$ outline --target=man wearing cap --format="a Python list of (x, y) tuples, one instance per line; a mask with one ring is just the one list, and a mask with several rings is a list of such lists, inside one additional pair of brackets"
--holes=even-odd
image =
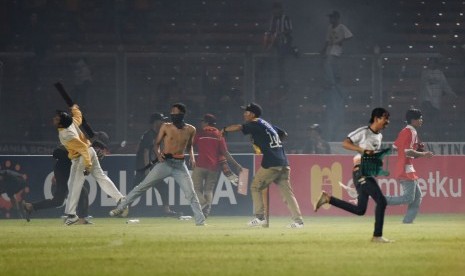
[[(213, 196), (213, 190), (218, 180), (221, 171), (222, 169), (226, 177), (231, 180), (233, 179), (238, 180), (236, 175), (230, 171), (227, 161), (231, 160), (237, 171), (241, 171), (241, 166), (232, 158), (227, 149), (225, 140), (221, 133), (215, 126), (217, 121), (215, 116), (211, 114), (205, 114), (201, 122), (201, 129), (194, 138), (194, 145), (197, 149), (198, 155), (196, 161), (196, 166), (193, 171), (192, 175), (195, 191), (198, 197), (204, 216), (208, 217), (210, 213)], [(229, 156), (228, 160), (225, 156)]]
[[(152, 113), (149, 121), (150, 127), (141, 137), (137, 148), (136, 159), (136, 173), (132, 184), (132, 188), (138, 185), (146, 176), (156, 161), (156, 158), (154, 148), (154, 143), (160, 128), (163, 123), (167, 118), (161, 113)], [(165, 180), (159, 180), (153, 185), (158, 191), (160, 195), (164, 213), (165, 216), (174, 217), (178, 217), (182, 215), (170, 209), (169, 202), (169, 192), (168, 187), (164, 181)]]
[(347, 27), (340, 23), (340, 14), (338, 11), (334, 11), (328, 15), (330, 23), (327, 30), (326, 39), (322, 54), (324, 57), (324, 63), (325, 79), (327, 83), (328, 89), (325, 101), (327, 105), (327, 138), (331, 140), (331, 141), (337, 138), (338, 127), (342, 125), (343, 121), (344, 101), (346, 96), (341, 85), (341, 70), (339, 62), (339, 59), (342, 54), (342, 46), (343, 42), (351, 38), (353, 35)]
[(244, 124), (231, 125), (223, 128), (222, 133), (224, 134), (228, 132), (239, 131), (246, 135), (251, 135), (252, 140), (255, 148), (259, 150), (263, 155), (261, 166), (255, 175), (251, 185), (251, 192), (253, 201), (255, 218), (248, 223), (248, 226), (263, 226), (267, 224), (264, 214), (265, 209), (261, 192), (269, 186), (272, 182), (276, 183), (283, 199), (286, 203), (292, 215), (293, 223), (287, 226), (290, 228), (303, 228), (304, 224), (298, 203), (293, 192), (290, 182), (290, 167), (282, 144), (281, 139), (288, 135), (286, 132), (275, 126), (260, 118), (262, 111), (261, 106), (255, 103), (251, 103), (241, 109), (245, 109), (243, 115), (245, 122)]
[(429, 158), (433, 157), (433, 153), (429, 151), (424, 151), (423, 145), (418, 138), (417, 129), (421, 127), (423, 123), (422, 112), (418, 109), (409, 109), (406, 113), (406, 120), (407, 126), (401, 130), (393, 146), (398, 150), (397, 161), (394, 172), (394, 176), (398, 179), (402, 187), (403, 192), (403, 196), (386, 196), (387, 204), (390, 205), (397, 205), (408, 204), (407, 212), (402, 222), (408, 224), (413, 222), (418, 212), (422, 197), (420, 188), (418, 182), (418, 177), (413, 165), (412, 159), (424, 157)]

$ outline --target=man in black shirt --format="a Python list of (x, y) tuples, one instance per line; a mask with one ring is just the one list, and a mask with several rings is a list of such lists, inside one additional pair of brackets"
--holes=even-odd
[(11, 203), (12, 207), (15, 207), (18, 212), (19, 217), (23, 217), (22, 216), (21, 210), (15, 196), (18, 193), (26, 187), (26, 182), (22, 174), (6, 169), (8, 170), (0, 170), (0, 195), (6, 193)]
[[(70, 173), (71, 161), (68, 156), (68, 152), (64, 146), (61, 145), (54, 149), (52, 155), (56, 162), (54, 166), (55, 187), (52, 198), (30, 203), (23, 200), (23, 209), (26, 216), (26, 219), (29, 223), (31, 214), (36, 211), (43, 209), (56, 208), (63, 205), (68, 194), (68, 181)], [(87, 187), (83, 185), (79, 198), (77, 209), (77, 215), (79, 218), (78, 224), (93, 224), (88, 219), (88, 210), (89, 204)]]
[[(133, 187), (137, 186), (145, 177), (156, 162), (156, 159), (154, 149), (154, 142), (158, 134), (161, 125), (167, 118), (163, 114), (159, 113), (153, 113), (150, 118), (150, 129), (148, 130), (141, 136), (137, 150), (136, 159), (136, 174), (133, 181)], [(168, 195), (168, 185), (162, 180), (157, 182), (154, 186), (158, 191), (160, 195), (163, 206), (165, 216), (176, 217), (182, 216), (182, 214), (174, 211), (170, 209)]]
[(267, 188), (273, 181), (277, 184), (280, 192), (292, 215), (293, 222), (287, 227), (292, 228), (303, 228), (304, 224), (298, 203), (294, 195), (290, 182), (290, 167), (280, 138), (287, 136), (286, 132), (275, 126), (260, 118), (262, 111), (261, 106), (255, 103), (251, 103), (246, 106), (241, 108), (245, 110), (243, 115), (245, 122), (244, 124), (231, 125), (222, 129), (223, 135), (227, 132), (241, 131), (246, 135), (251, 135), (255, 149), (258, 149), (258, 153), (262, 153), (263, 157), (260, 169), (255, 174), (251, 187), (251, 192), (253, 201), (255, 218), (247, 224), (250, 226), (262, 226), (267, 224), (264, 214), (264, 205), (261, 191)]

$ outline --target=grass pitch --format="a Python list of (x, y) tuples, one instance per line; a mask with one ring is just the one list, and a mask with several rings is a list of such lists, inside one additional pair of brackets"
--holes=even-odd
[(83, 225), (63, 226), (60, 219), (33, 219), (30, 223), (20, 220), (0, 220), (0, 275), (221, 275), (465, 275), (465, 215), (420, 215), (415, 224), (407, 225), (400, 223), (402, 217), (390, 216), (385, 219), (384, 236), (397, 241), (392, 244), (375, 244), (370, 242), (374, 220), (373, 216), (359, 217), (307, 217), (304, 229), (289, 229), (285, 227), (290, 221), (286, 218), (272, 217), (270, 228), (246, 228), (249, 217), (210, 217), (206, 227), (195, 227), (193, 221), (184, 221), (168, 218), (140, 218), (140, 224), (126, 224), (126, 219), (94, 219), (95, 225)]

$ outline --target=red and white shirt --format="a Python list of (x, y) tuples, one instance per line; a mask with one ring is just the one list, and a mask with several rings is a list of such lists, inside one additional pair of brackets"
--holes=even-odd
[(397, 162), (394, 171), (394, 176), (399, 179), (403, 179), (414, 180), (419, 178), (415, 173), (415, 171), (412, 160), (415, 158), (406, 156), (406, 151), (410, 149), (416, 150), (418, 146), (418, 137), (416, 129), (412, 125), (407, 125), (398, 135), (398, 136), (394, 143), (394, 147), (397, 148), (398, 154)]

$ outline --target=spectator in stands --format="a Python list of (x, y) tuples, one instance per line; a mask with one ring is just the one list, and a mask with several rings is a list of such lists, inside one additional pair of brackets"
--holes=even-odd
[(74, 76), (74, 100), (83, 108), (87, 107), (87, 95), (92, 84), (92, 73), (90, 68), (85, 58), (81, 58), (75, 63)]
[(325, 77), (327, 84), (326, 100), (327, 120), (327, 137), (332, 141), (339, 138), (337, 134), (339, 127), (343, 124), (345, 93), (341, 85), (341, 78), (340, 57), (342, 54), (343, 48), (342, 43), (353, 36), (350, 30), (344, 25), (340, 23), (340, 14), (338, 11), (334, 11), (328, 15), (330, 24), (329, 24), (326, 35), (326, 42), (322, 51), (322, 55), (324, 56), (324, 65)]
[(309, 134), (302, 151), (302, 153), (307, 154), (330, 154), (331, 152), (330, 146), (328, 142), (324, 140), (322, 136), (322, 132), (320, 127), (319, 124), (314, 124), (307, 128), (309, 129), (308, 130)]
[(425, 125), (425, 131), (424, 135), (425, 139), (431, 139), (440, 135), (434, 135), (434, 133), (442, 133), (442, 125), (440, 122), (441, 117), (440, 113), (442, 98), (444, 94), (456, 97), (458, 97), (451, 88), (443, 72), (439, 68), (437, 58), (431, 58), (427, 67), (422, 71), (421, 78), (421, 92), (420, 99), (423, 113), (429, 124)]
[(278, 77), (280, 85), (286, 86), (285, 65), (285, 58), (290, 54), (298, 57), (299, 53), (298, 49), (292, 45), (293, 38), (292, 37), (292, 22), (289, 16), (284, 13), (282, 4), (278, 2), (274, 2), (272, 8), (272, 16), (269, 29), (265, 34), (264, 40), (265, 48), (268, 49), (275, 49), (277, 56), (277, 63)]

